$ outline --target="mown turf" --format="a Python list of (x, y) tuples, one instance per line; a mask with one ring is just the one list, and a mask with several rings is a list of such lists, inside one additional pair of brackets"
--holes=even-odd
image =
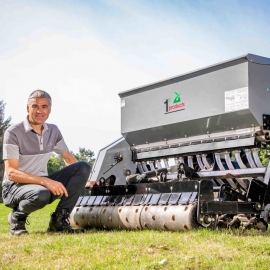
[(183, 232), (149, 231), (102, 231), (90, 230), (83, 234), (71, 235), (48, 233), (46, 231), (50, 215), (56, 204), (55, 203), (32, 214), (29, 219), (31, 225), (27, 226), (30, 234), (17, 237), (10, 236), (7, 220), (7, 216), (10, 210), (0, 203), (0, 269), (270, 269), (270, 235), (268, 231), (263, 233), (254, 230), (246, 231), (243, 235), (238, 231), (211, 231), (204, 229)]

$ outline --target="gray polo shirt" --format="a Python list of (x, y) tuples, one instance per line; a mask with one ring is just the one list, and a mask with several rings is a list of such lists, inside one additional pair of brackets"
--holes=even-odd
[[(26, 120), (20, 123), (11, 126), (5, 131), (3, 141), (3, 160), (8, 159), (19, 159), (19, 170), (38, 176), (44, 176), (48, 175), (47, 169), (47, 165), (48, 161), (52, 154), (52, 152), (56, 152), (58, 154), (62, 154), (68, 150), (60, 131), (56, 125), (44, 123), (43, 126), (43, 130), (41, 135), (37, 134), (26, 119)], [(4, 174), (3, 184), (7, 180), (7, 176)]]

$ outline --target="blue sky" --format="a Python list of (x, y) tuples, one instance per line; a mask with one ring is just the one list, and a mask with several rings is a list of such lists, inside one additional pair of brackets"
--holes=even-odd
[(6, 116), (11, 116), (13, 124), (22, 120), (26, 114), (26, 101), (30, 92), (36, 89), (44, 89), (53, 96), (53, 107), (49, 122), (55, 123), (59, 126), (70, 149), (76, 152), (79, 146), (91, 149), (97, 154), (98, 150), (121, 136), (120, 131), (120, 102), (118, 93), (129, 89), (177, 75), (249, 53), (270, 57), (270, 1), (259, 0), (255, 1), (245, 0), (240, 1), (226, 0), (165, 1), (160, 0), (138, 1), (109, 0), (105, 1), (93, 0), (61, 1), (15, 1), (0, 0), (0, 98), (6, 102)]

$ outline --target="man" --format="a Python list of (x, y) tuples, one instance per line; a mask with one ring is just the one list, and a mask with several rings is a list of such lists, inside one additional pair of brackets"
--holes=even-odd
[[(13, 125), (6, 130), (3, 141), (3, 158), (5, 165), (5, 171), (2, 194), (4, 204), (13, 209), (8, 218), (11, 235), (18, 235), (28, 233), (25, 227), (26, 220), (29, 214), (45, 206), (61, 196), (60, 201), (50, 219), (48, 231), (56, 231), (70, 233), (83, 232), (83, 229), (72, 229), (69, 223), (68, 217), (85, 185), (90, 173), (90, 166), (84, 162), (78, 162), (75, 158), (69, 151), (57, 126), (45, 122), (48, 118), (51, 111), (51, 97), (47, 92), (40, 90), (36, 90), (30, 94), (27, 106), (28, 116), (23, 122)], [(47, 176), (47, 163), (53, 151), (62, 156), (67, 166), (61, 170)]]

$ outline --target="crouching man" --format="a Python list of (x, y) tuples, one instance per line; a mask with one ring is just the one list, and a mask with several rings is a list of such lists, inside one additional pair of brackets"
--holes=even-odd
[[(25, 227), (26, 220), (29, 214), (51, 203), (60, 196), (61, 198), (53, 214), (52, 212), (48, 231), (53, 231), (69, 233), (83, 232), (83, 229), (74, 229), (70, 226), (68, 218), (70, 213), (75, 205), (80, 194), (85, 186), (90, 173), (90, 166), (84, 162), (78, 162), (75, 158), (69, 151), (61, 134), (57, 126), (53, 124), (49, 124), (45, 122), (48, 118), (51, 111), (52, 100), (50, 96), (47, 92), (40, 90), (36, 90), (30, 94), (28, 101), (27, 108), (28, 115), (25, 120), (17, 124), (10, 126), (5, 132), (3, 142), (3, 158), (5, 166), (2, 195), (4, 204), (13, 209), (8, 218), (11, 235), (17, 235), (29, 233)], [(67, 166), (60, 170), (49, 175), (47, 172), (47, 163), (53, 151), (62, 156)]]

